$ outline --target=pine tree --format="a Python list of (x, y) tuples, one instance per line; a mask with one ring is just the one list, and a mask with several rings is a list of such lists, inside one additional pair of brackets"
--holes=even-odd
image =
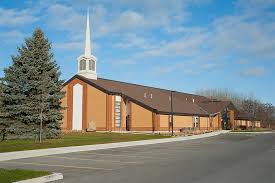
[(31, 38), (25, 39), (25, 44), (18, 48), (18, 55), (12, 57), (13, 62), (11, 66), (4, 70), (5, 76), (1, 80), (1, 114), (2, 122), (5, 121), (6, 131), (11, 138), (36, 138), (40, 137), (55, 138), (60, 135), (60, 120), (63, 118), (62, 113), (61, 100), (64, 96), (64, 92), (61, 91), (62, 87), (64, 81), (59, 79), (61, 74), (57, 65), (53, 58), (53, 54), (51, 51), (51, 44), (45, 36), (43, 32), (38, 27), (34, 32)]

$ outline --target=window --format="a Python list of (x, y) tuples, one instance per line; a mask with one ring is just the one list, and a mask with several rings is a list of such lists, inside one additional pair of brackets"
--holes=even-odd
[(197, 127), (199, 127), (199, 117), (198, 116), (194, 116), (194, 125), (195, 129)]
[(95, 71), (95, 61), (91, 60), (89, 60), (89, 70)]
[(81, 60), (80, 63), (80, 67), (79, 65), (80, 70), (86, 70), (86, 60)]
[(115, 96), (115, 125), (117, 128), (121, 127), (121, 97), (119, 96)]

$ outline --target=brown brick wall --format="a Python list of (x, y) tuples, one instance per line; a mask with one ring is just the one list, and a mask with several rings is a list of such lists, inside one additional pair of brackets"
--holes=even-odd
[(67, 100), (68, 102), (67, 97), (68, 93), (67, 89), (68, 91), (68, 86), (66, 85), (67, 86), (63, 87), (62, 91), (65, 92), (65, 96), (64, 97), (61, 101), (61, 106), (65, 108), (62, 112), (63, 114), (63, 118), (61, 122), (61, 129), (62, 129), (66, 130), (67, 128), (68, 114), (67, 116), (68, 111), (67, 106), (68, 108)]

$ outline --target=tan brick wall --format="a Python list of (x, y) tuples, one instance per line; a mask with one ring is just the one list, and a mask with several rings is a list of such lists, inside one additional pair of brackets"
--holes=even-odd
[(132, 102), (131, 103), (131, 130), (133, 129), (144, 128), (148, 129), (149, 126), (152, 130), (152, 112)]
[(246, 120), (234, 120), (236, 121), (236, 125), (239, 126), (246, 126)]
[(215, 115), (217, 116), (213, 117), (213, 123), (212, 124), (214, 125), (211, 127), (215, 129), (219, 128), (220, 125), (218, 124), (220, 123), (219, 120), (219, 115)]
[[(239, 126), (246, 126), (247, 124), (247, 127), (252, 127), (252, 122), (247, 120), (235, 120), (235, 121), (238, 127)], [(261, 127), (261, 123), (262, 122), (258, 121), (253, 122), (255, 123), (255, 127)]]
[(126, 106), (125, 99), (122, 98), (121, 107), (121, 121), (122, 119), (121, 123), (121, 127), (122, 129), (126, 129)]
[(174, 129), (176, 130), (180, 128), (191, 127), (193, 127), (193, 116), (174, 116)]
[(160, 115), (160, 128), (164, 128), (164, 127), (168, 128), (169, 127), (169, 123), (168, 125), (169, 122), (168, 120), (169, 120), (168, 116), (170, 115)]
[(261, 126), (261, 122), (259, 121), (255, 121), (255, 127), (260, 128)]
[(207, 128), (209, 127), (209, 117), (200, 117), (200, 128), (204, 128), (202, 129)]
[(111, 96), (111, 101), (109, 105), (111, 105), (111, 119), (110, 123), (112, 124), (112, 129), (113, 129), (117, 128), (115, 126), (115, 96)]
[(87, 91), (87, 123), (92, 122), (92, 121), (95, 122), (97, 128), (100, 129), (106, 128), (106, 100), (107, 94), (89, 85), (88, 84)]

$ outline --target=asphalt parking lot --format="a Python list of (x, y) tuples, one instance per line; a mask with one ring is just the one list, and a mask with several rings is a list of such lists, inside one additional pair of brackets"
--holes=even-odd
[(186, 182), (191, 183), (212, 182), (233, 182), (252, 183), (256, 182), (267, 183), (275, 182), (275, 133), (270, 134), (256, 135), (229, 134), (225, 134), (214, 137), (180, 142), (176, 142), (142, 146), (83, 152), (47, 156), (0, 162), (0, 167), (11, 168), (19, 168), (41, 170), (45, 170), (63, 173), (64, 179), (56, 182), (76, 183), (74, 182), (85, 183), (110, 182), (114, 183), (119, 182), (156, 182), (160, 183), (169, 182)]

